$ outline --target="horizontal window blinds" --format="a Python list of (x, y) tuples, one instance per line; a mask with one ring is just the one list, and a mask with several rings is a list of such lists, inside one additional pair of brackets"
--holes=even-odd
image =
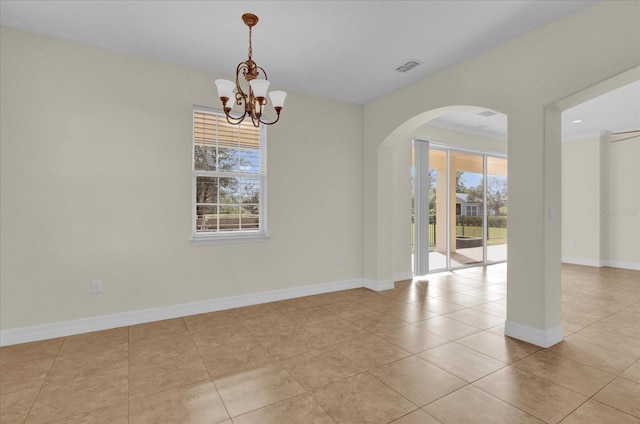
[(240, 148), (255, 149), (259, 149), (260, 139), (260, 132), (259, 128), (255, 128), (250, 120), (239, 125), (232, 125), (227, 122), (225, 117), (213, 114), (201, 112), (194, 112), (194, 138), (196, 145)]

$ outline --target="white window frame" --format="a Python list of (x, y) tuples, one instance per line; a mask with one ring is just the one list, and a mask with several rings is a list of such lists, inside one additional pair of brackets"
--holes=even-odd
[(267, 187), (267, 170), (266, 166), (267, 142), (265, 125), (261, 125), (259, 131), (260, 170), (258, 175), (260, 187), (259, 192), (259, 230), (243, 230), (205, 233), (196, 231), (197, 223), (197, 204), (196, 181), (197, 177), (208, 176), (231, 177), (240, 178), (245, 177), (256, 178), (256, 173), (246, 174), (239, 172), (204, 171), (195, 169), (195, 112), (213, 114), (225, 117), (224, 112), (218, 109), (213, 109), (200, 106), (194, 106), (191, 117), (192, 123), (191, 161), (192, 177), (192, 235), (191, 242), (196, 245), (229, 244), (248, 242), (263, 242), (269, 239), (267, 231), (267, 201), (266, 197)]

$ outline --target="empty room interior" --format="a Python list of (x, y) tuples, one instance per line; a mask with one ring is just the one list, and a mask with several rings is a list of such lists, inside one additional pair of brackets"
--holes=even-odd
[(640, 1), (86, 1), (0, 1), (0, 416), (1, 424), (164, 423), (199, 424), (640, 423)]

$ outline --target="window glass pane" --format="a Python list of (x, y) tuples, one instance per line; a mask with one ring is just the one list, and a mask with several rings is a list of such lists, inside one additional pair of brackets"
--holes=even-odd
[(258, 149), (246, 149), (236, 148), (220, 147), (218, 150), (218, 162), (219, 170), (225, 172), (231, 172), (254, 173), (258, 174), (260, 169), (260, 153)]
[(259, 210), (257, 202), (256, 204), (242, 204), (241, 228), (244, 230), (259, 230)]
[(205, 170), (216, 171), (216, 150), (215, 146), (196, 144), (194, 148), (194, 170)]
[(243, 204), (252, 204), (250, 203), (259, 204), (259, 185), (260, 187), (259, 179), (255, 178), (239, 178), (238, 181), (238, 189), (239, 201)]
[(196, 231), (201, 232), (206, 232), (217, 231), (218, 206), (200, 205), (196, 207)]
[(196, 177), (196, 203), (216, 203), (218, 200), (218, 177)]
[(238, 231), (240, 228), (239, 220), (240, 214), (240, 205), (226, 205), (220, 204), (220, 215), (219, 219), (220, 223), (219, 231)]
[(222, 204), (236, 204), (240, 202), (240, 197), (238, 193), (240, 180), (237, 178), (230, 178), (221, 177), (219, 180), (219, 202)]

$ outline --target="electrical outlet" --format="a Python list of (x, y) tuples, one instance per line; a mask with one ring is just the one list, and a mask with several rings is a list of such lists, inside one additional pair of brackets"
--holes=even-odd
[(91, 283), (91, 292), (94, 294), (102, 293), (102, 281), (100, 280), (93, 280)]
[(341, 265), (342, 263), (342, 256), (338, 255), (337, 257), (336, 255), (336, 265)]

